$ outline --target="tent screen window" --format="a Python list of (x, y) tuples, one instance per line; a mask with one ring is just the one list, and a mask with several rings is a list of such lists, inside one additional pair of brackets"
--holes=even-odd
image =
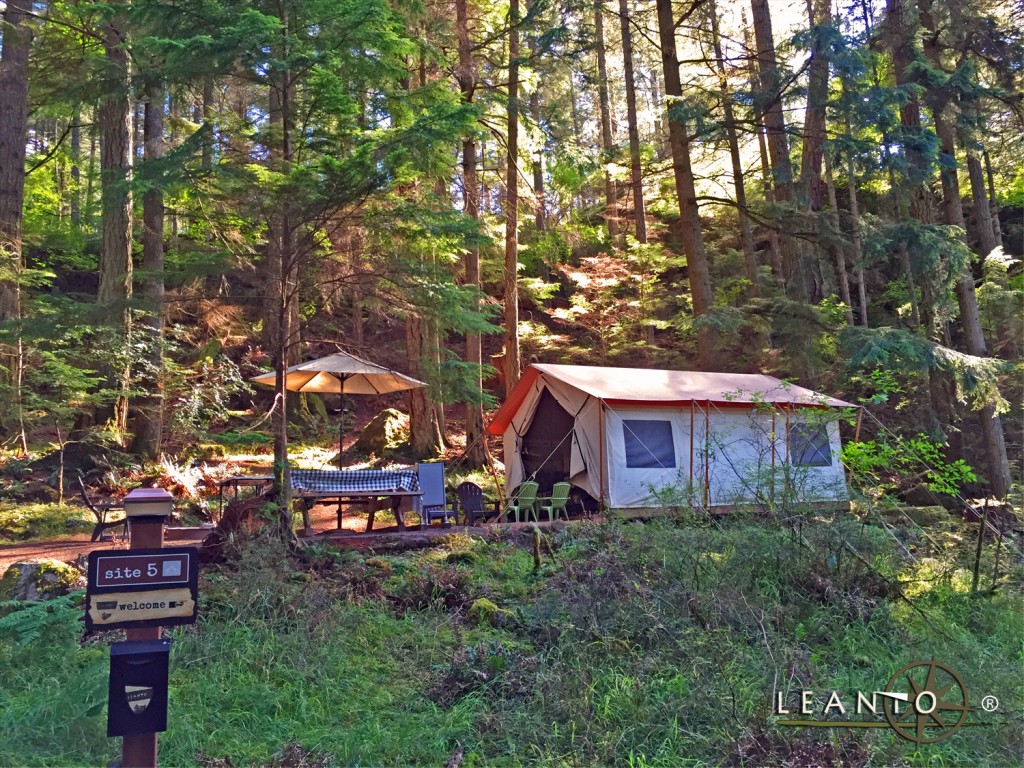
[(624, 439), (627, 467), (640, 469), (653, 468), (676, 468), (675, 451), (670, 421), (652, 420), (623, 420)]
[(792, 424), (790, 428), (790, 449), (791, 463), (795, 466), (808, 466), (813, 467), (832, 466), (832, 459), (829, 440), (825, 425)]

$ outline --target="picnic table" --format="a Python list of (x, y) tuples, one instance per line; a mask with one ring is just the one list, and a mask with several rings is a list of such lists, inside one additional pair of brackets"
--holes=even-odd
[(219, 506), (220, 514), (223, 515), (224, 503), (224, 492), (227, 487), (233, 488), (234, 492), (234, 498), (237, 500), (240, 488), (245, 487), (250, 487), (255, 488), (257, 494), (261, 493), (273, 483), (273, 475), (247, 475), (245, 476), (232, 476), (221, 479), (216, 482), (219, 490)]
[(342, 527), (343, 504), (366, 504), (368, 508), (367, 532), (372, 531), (375, 513), (381, 504), (389, 505), (395, 517), (399, 532), (405, 530), (404, 515), (400, 509), (401, 501), (422, 496), (417, 472), (413, 470), (291, 470), (290, 475), (294, 497), (301, 501), (304, 528), (310, 530), (309, 510), (316, 504), (327, 499), (338, 500), (338, 530)]

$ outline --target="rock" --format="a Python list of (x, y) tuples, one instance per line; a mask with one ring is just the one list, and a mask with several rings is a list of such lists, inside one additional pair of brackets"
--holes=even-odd
[(444, 561), (449, 564), (464, 564), (471, 565), (479, 562), (480, 558), (479, 554), (474, 551), (468, 550), (461, 550), (448, 553)]
[(942, 506), (933, 505), (931, 506), (924, 506), (908, 507), (904, 510), (907, 516), (922, 527), (929, 527), (943, 524), (949, 522), (951, 519), (949, 512)]
[[(64, 472), (66, 486), (70, 486), (76, 471), (84, 474), (131, 466), (134, 461), (132, 456), (91, 436), (87, 436), (83, 441), (69, 443), (64, 450)], [(55, 472), (60, 464), (60, 456), (58, 451), (54, 451), (32, 462), (29, 466), (33, 471)]]
[(498, 627), (503, 626), (511, 615), (510, 611), (501, 608), (492, 601), (486, 598), (479, 598), (473, 602), (468, 611), (468, 617), (474, 625), (489, 624), (494, 627)]
[[(0, 496), (23, 502), (44, 503), (57, 503), (57, 493), (55, 489), (45, 482), (39, 480), (29, 479), (22, 482), (15, 482), (5, 487), (0, 485)], [(66, 484), (64, 492), (70, 496), (70, 487)]]
[(391, 456), (401, 449), (407, 447), (409, 436), (409, 416), (393, 408), (388, 408), (381, 412), (370, 421), (360, 435), (353, 446), (356, 451), (367, 455), (372, 454), (379, 458)]
[(11, 565), (0, 580), (0, 600), (21, 600), (38, 601), (59, 597), (84, 586), (84, 579), (79, 571), (71, 565), (51, 559), (18, 562)]

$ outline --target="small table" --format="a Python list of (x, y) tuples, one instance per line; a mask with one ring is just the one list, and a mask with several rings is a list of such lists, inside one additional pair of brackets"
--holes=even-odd
[(411, 491), (399, 489), (394, 490), (346, 491), (314, 491), (296, 490), (295, 495), (303, 501), (302, 511), (304, 528), (308, 531), (310, 527), (309, 510), (320, 501), (329, 499), (338, 501), (338, 530), (342, 529), (342, 504), (365, 501), (369, 502), (368, 518), (365, 532), (371, 532), (377, 507), (373, 502), (380, 500), (388, 500), (395, 518), (399, 531), (405, 531), (404, 515), (400, 510), (401, 501), (406, 498), (420, 497), (424, 493), (419, 490)]
[(253, 476), (233, 476), (221, 479), (217, 483), (219, 490), (219, 505), (221, 517), (223, 515), (224, 503), (224, 489), (229, 486), (234, 488), (234, 497), (237, 501), (240, 487), (252, 487), (262, 490), (264, 486), (272, 484), (273, 480), (273, 475), (255, 475)]

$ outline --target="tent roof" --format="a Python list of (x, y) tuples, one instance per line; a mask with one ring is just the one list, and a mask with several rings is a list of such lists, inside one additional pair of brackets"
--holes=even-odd
[(490, 423), (487, 430), (492, 434), (502, 434), (512, 420), (537, 378), (543, 375), (561, 381), (594, 397), (614, 403), (638, 405), (679, 405), (696, 401), (727, 405), (765, 402), (795, 406), (855, 407), (854, 405), (766, 375), (562, 365), (535, 364), (528, 367)]

